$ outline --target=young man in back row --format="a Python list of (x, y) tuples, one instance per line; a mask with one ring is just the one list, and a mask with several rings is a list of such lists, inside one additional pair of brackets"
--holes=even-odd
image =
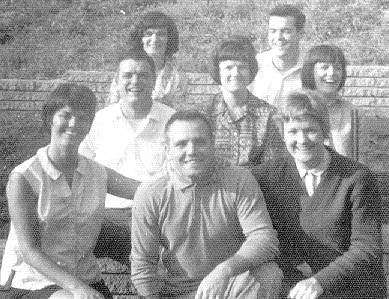
[(302, 65), (302, 56), (300, 52), (300, 41), (304, 34), (305, 16), (296, 6), (286, 4), (274, 7), (270, 12), (268, 27), (268, 42), (271, 49), (265, 52), (257, 54), (256, 58), (258, 62), (258, 72), (254, 80), (249, 87), (249, 90), (257, 97), (264, 100), (278, 108), (282, 105), (281, 100), (290, 90), (301, 88), (300, 74)]

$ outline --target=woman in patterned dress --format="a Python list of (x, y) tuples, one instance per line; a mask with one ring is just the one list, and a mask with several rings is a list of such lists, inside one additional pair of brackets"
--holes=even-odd
[(247, 87), (253, 80), (258, 70), (257, 62), (255, 57), (256, 51), (248, 38), (241, 36), (236, 36), (218, 43), (212, 54), (209, 73), (212, 77), (221, 87), (221, 92), (209, 99), (210, 107), (207, 112), (214, 126), (214, 138), (216, 153), (220, 157), (235, 165), (253, 166), (284, 152), (284, 146), (278, 130), (273, 119), (276, 109), (265, 101), (256, 97), (248, 91)]

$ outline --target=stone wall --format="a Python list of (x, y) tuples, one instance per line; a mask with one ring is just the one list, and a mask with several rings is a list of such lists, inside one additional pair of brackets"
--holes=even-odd
[[(343, 93), (344, 98), (358, 106), (358, 113), (355, 118), (354, 125), (355, 155), (357, 159), (371, 168), (379, 177), (383, 198), (382, 210), (384, 221), (382, 231), (385, 256), (385, 271), (389, 278), (389, 157), (389, 67), (379, 66), (348, 66), (348, 76)], [(74, 82), (86, 85), (94, 91), (99, 101), (99, 108), (103, 107), (109, 92), (110, 83), (113, 76), (113, 72), (96, 72), (70, 71), (61, 78), (54, 80), (34, 80), (0, 79), (0, 121), (2, 129), (0, 133), (0, 138), (10, 131), (16, 132), (23, 141), (19, 145), (16, 158), (27, 157), (33, 155), (38, 147), (48, 143), (40, 129), (39, 111), (46, 96), (51, 91), (61, 82)], [(173, 106), (178, 109), (189, 108), (195, 108), (205, 105), (207, 95), (217, 93), (219, 89), (208, 75), (203, 73), (188, 73), (190, 83), (188, 96), (183, 103), (174, 103)], [(101, 266), (104, 271), (104, 277), (109, 283), (117, 298), (133, 298), (133, 290), (128, 278), (128, 269), (115, 265), (105, 260), (101, 260)], [(5, 168), (0, 164), (3, 173)]]

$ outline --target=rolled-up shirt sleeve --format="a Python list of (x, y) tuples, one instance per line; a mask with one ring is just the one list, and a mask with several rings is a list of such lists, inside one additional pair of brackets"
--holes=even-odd
[(276, 232), (273, 228), (269, 214), (266, 207), (264, 197), (255, 179), (249, 171), (243, 171), (239, 183), (236, 201), (237, 215), (246, 239), (236, 254), (250, 261), (253, 267), (257, 267), (263, 263), (273, 260), (279, 255), (278, 241)]
[(157, 201), (153, 193), (153, 188), (145, 182), (138, 189), (135, 195), (132, 211), (132, 219), (131, 242), (132, 246), (131, 255), (131, 278), (134, 285), (141, 296), (148, 296), (159, 293), (161, 289), (161, 282), (157, 275), (159, 256), (159, 249), (160, 231), (158, 225), (158, 214)]

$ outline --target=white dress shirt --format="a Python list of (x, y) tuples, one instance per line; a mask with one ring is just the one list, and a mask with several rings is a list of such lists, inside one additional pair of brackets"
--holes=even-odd
[(268, 102), (270, 104), (278, 108), (280, 108), (282, 104), (282, 100), (285, 95), (292, 90), (301, 88), (301, 81), (300, 76), (302, 65), (302, 56), (300, 53), (300, 58), (297, 64), (286, 72), (280, 72), (273, 63), (272, 56), (272, 50), (255, 55), (258, 63), (258, 72), (253, 82), (249, 85), (248, 89), (257, 97)]
[[(79, 151), (82, 154), (99, 162), (105, 166), (109, 167), (126, 176), (135, 180), (141, 181), (145, 181), (161, 169), (165, 161), (164, 138), (164, 126), (175, 110), (161, 103), (154, 101), (149, 114), (145, 119), (138, 123), (139, 126), (135, 129), (123, 114), (118, 103), (109, 106), (97, 112), (90, 131), (80, 146)], [(115, 208), (122, 208), (131, 207), (132, 201), (125, 200), (108, 194), (106, 200), (106, 207)]]
[(339, 105), (329, 106), (328, 109), (330, 120), (330, 132), (331, 134), (330, 139), (324, 143), (329, 146), (342, 155), (352, 158), (352, 151), (353, 147), (352, 142), (353, 142), (352, 137), (352, 110), (357, 108), (351, 103), (342, 100)]
[(327, 170), (330, 163), (331, 159), (329, 152), (325, 150), (323, 161), (315, 168), (311, 169), (308, 170), (300, 165), (296, 160), (296, 166), (298, 170), (299, 174), (305, 185), (308, 193), (311, 197), (314, 193), (314, 191), (319, 184), (321, 180), (322, 176), (323, 173)]

